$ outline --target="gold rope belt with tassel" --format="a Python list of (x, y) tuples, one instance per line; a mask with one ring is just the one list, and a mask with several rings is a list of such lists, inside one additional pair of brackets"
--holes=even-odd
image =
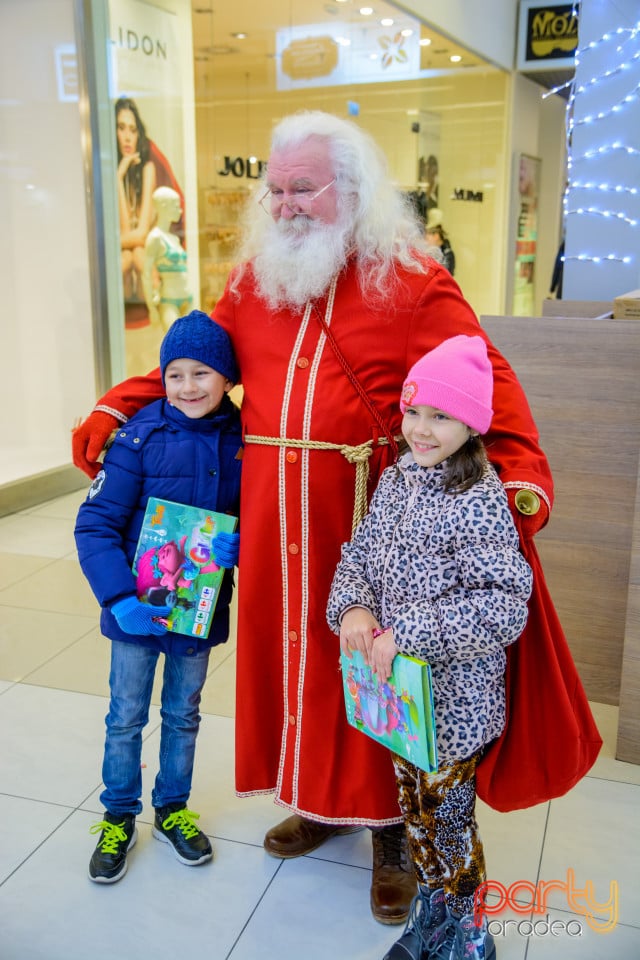
[[(244, 439), (245, 443), (282, 447), (290, 447), (315, 450), (334, 450), (340, 452), (349, 463), (355, 464), (356, 468), (354, 504), (352, 523), (352, 535), (360, 522), (366, 514), (368, 506), (367, 495), (367, 485), (369, 473), (369, 465), (368, 461), (373, 452), (373, 439), (357, 445), (339, 444), (326, 441), (310, 440), (301, 440), (277, 437), (269, 437), (254, 435), (246, 435)], [(387, 437), (381, 437), (376, 440), (378, 445), (388, 445), (389, 441)]]

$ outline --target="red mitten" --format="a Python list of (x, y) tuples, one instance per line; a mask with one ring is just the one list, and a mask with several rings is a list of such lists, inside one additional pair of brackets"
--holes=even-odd
[(93, 480), (101, 468), (101, 464), (98, 459), (104, 449), (111, 434), (119, 425), (118, 420), (113, 416), (102, 411), (94, 410), (81, 425), (72, 431), (72, 455), (74, 465), (89, 475)]
[(530, 540), (547, 523), (549, 512), (546, 501), (532, 490), (527, 488), (515, 489), (509, 487), (506, 491), (511, 512), (521, 540)]

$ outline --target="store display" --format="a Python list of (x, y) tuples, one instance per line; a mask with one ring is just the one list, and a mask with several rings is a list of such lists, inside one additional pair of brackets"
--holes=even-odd
[(250, 191), (246, 188), (232, 189), (209, 187), (203, 190), (202, 207), (201, 251), (201, 307), (207, 312), (212, 312), (224, 289), (230, 271), (234, 264), (241, 232), (240, 221), (241, 213)]

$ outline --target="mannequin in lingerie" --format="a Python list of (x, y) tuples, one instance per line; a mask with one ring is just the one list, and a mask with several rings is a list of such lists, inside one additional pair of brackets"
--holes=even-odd
[(170, 187), (158, 187), (153, 194), (153, 203), (156, 213), (156, 223), (147, 236), (142, 277), (142, 285), (151, 323), (162, 327), (165, 332), (177, 318), (185, 314), (191, 309), (192, 299), (188, 286), (187, 265), (187, 254), (176, 235), (170, 232), (171, 224), (179, 221), (182, 214), (180, 195)]

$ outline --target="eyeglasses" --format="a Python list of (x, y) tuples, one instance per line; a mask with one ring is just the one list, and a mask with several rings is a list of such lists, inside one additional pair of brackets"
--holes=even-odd
[(291, 192), (289, 200), (284, 198), (284, 191), (275, 193), (269, 187), (259, 200), (259, 204), (268, 215), (272, 216), (280, 212), (283, 206), (287, 206), (293, 215), (307, 214), (314, 201), (333, 185), (336, 181), (336, 177), (315, 193), (311, 193), (307, 188)]

